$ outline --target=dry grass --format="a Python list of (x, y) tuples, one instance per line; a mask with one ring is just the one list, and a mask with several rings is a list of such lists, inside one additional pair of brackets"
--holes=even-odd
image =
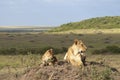
[[(60, 32), (48, 32), (48, 33), (52, 33), (52, 34), (70, 34), (70, 33), (74, 33), (74, 34), (96, 34), (96, 33), (99, 33), (100, 34), (100, 33), (104, 33), (104, 34), (117, 34), (120, 33), (120, 29), (119, 28), (116, 28), (116, 29), (79, 29), (79, 30), (67, 30), (67, 31), (60, 31)], [(47, 32), (46, 33), (47, 33)]]
[[(9, 61), (9, 63), (16, 63), (14, 62), (19, 61), (20, 63), (18, 68), (18, 66), (14, 67), (11, 66), (13, 66), (12, 64), (8, 66), (7, 65), (2, 68), (1, 67), (0, 74), (0, 79), (4, 80), (4, 79), (6, 80), (20, 79), (23, 74), (26, 73), (30, 74), (31, 76), (31, 74), (35, 77), (26, 77), (29, 78), (36, 78), (36, 80), (43, 79), (41, 80), (49, 78), (51, 80), (57, 77), (61, 77), (59, 80), (63, 79), (62, 77), (64, 75), (64, 79), (67, 79), (66, 80), (70, 78), (70, 76), (66, 75), (70, 70), (70, 72), (73, 71), (72, 73), (73, 75), (72, 74), (72, 79), (73, 79), (78, 80), (78, 77), (82, 79), (83, 80), (91, 79), (94, 80), (102, 80), (100, 79), (98, 79), (98, 75), (99, 77), (100, 78), (104, 78), (104, 80), (106, 80), (106, 76), (107, 77), (111, 78), (107, 80), (109, 80), (113, 78), (116, 80), (119, 80), (120, 76), (117, 71), (119, 71), (120, 73), (120, 65), (119, 67), (120, 62), (119, 61), (120, 55), (89, 55), (88, 53), (87, 58), (87, 62), (91, 62), (92, 65), (87, 65), (89, 66), (85, 67), (85, 72), (83, 73), (79, 72), (79, 70), (78, 69), (74, 69), (72, 66), (67, 64), (59, 66), (51, 66), (47, 67), (47, 66), (44, 68), (39, 67), (38, 65), (40, 64), (39, 61), (40, 61), (38, 58), (38, 62), (29, 63), (29, 67), (22, 64), (21, 64), (22, 62), (17, 55), (16, 58), (17, 59), (12, 58), (8, 59)], [(63, 54), (60, 54), (56, 55), (59, 60), (64, 60), (62, 59), (64, 55)], [(30, 61), (34, 60), (30, 58), (31, 55), (27, 57), (26, 56), (20, 56), (22, 57), (26, 57), (26, 59), (30, 60)], [(34, 58), (39, 57), (40, 57), (40, 55), (38, 55)], [(6, 58), (6, 59), (10, 56), (5, 56)], [(8, 76), (9, 73), (12, 76)], [(37, 74), (39, 74), (40, 72), (41, 76)], [(27, 71), (30, 70), (30, 73)], [(46, 75), (44, 74), (48, 74), (48, 76)], [(17, 79), (16, 77), (15, 75), (17, 75)], [(76, 75), (76, 79), (75, 79), (75, 75)], [(7, 77), (11, 77), (9, 79)], [(11, 56), (14, 57), (15, 57), (15, 56)], [(26, 64), (28, 63), (23, 63)], [(35, 64), (32, 63), (37, 63)], [(65, 71), (68, 70), (67, 72)], [(56, 71), (57, 69), (57, 73)], [(62, 70), (62, 74), (61, 72)], [(1, 75), (5, 75), (3, 76)], [(10, 62), (11, 61), (13, 62)], [(103, 65), (105, 66), (102, 66)], [(42, 71), (44, 72), (41, 72)], [(6, 75), (6, 78), (5, 76)]]

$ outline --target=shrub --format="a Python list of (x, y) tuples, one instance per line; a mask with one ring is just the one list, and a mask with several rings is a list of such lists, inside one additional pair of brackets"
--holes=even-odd
[(107, 46), (103, 49), (95, 50), (91, 53), (94, 54), (102, 54), (105, 53), (103, 54), (108, 53), (113, 53), (111, 54), (115, 53), (113, 54), (119, 54), (120, 52), (120, 47), (113, 45), (109, 46)]
[(120, 53), (120, 48), (118, 46), (112, 45), (114, 46), (107, 46), (106, 48), (109, 52), (116, 53)]
[(54, 53), (56, 54), (63, 53), (67, 51), (67, 48), (64, 47), (60, 48), (56, 48), (49, 46), (45, 46), (47, 47), (39, 48), (20, 48), (22, 49), (18, 48), (10, 48), (4, 49), (0, 49), (0, 54), (3, 55), (17, 55), (21, 54), (24, 55), (28, 55), (28, 51), (29, 52), (32, 54), (44, 54), (46, 50), (50, 49), (51, 48), (52, 48)]
[(0, 50), (0, 54), (5, 54), (3, 55), (12, 54), (10, 55), (16, 54), (16, 48), (11, 48), (7, 49), (2, 49)]

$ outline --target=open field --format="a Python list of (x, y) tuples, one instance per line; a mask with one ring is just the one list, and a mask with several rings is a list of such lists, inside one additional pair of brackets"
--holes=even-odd
[[(87, 45), (88, 49), (87, 53), (91, 53), (93, 50), (97, 49), (101, 49), (106, 47), (107, 46), (113, 45), (118, 46), (120, 47), (120, 30), (118, 29), (110, 30), (112, 31), (108, 32), (109, 30), (110, 29), (106, 30), (93, 30), (89, 29), (91, 30), (83, 30), (79, 31), (71, 32), (65, 34), (61, 33), (57, 32), (59, 33), (38, 33), (34, 32), (28, 33), (0, 33), (0, 50), (6, 49), (15, 48), (16, 50), (27, 49), (28, 49), (27, 53), (31, 48), (34, 49), (38, 49), (48, 47), (48, 46), (51, 47), (59, 49), (64, 48), (68, 48), (73, 42), (75, 38), (83, 40), (83, 42)], [(37, 52), (40, 54), (42, 53)], [(76, 32), (80, 32), (81, 33), (79, 33)], [(74, 33), (78, 33), (77, 34), (76, 34)]]
[[(66, 50), (64, 50), (62, 49), (66, 49), (71, 45), (72, 45), (74, 39), (81, 39), (87, 45), (88, 49), (86, 53), (87, 57), (87, 61), (90, 62), (94, 61), (95, 62), (102, 62), (106, 65), (112, 67), (116, 69), (120, 72), (120, 63), (119, 59), (120, 57), (120, 53), (114, 54), (115, 53), (109, 54), (111, 53), (104, 54), (106, 53), (102, 53), (99, 55), (94, 55), (92, 54), (94, 50), (98, 50), (103, 49), (108, 46), (110, 46), (112, 45), (120, 47), (120, 29), (109, 29), (93, 30), (89, 29), (91, 30), (80, 30), (67, 32), (57, 33), (48, 33), (50, 32), (44, 33), (34, 32), (26, 33), (15, 33), (1, 32), (0, 35), (0, 75), (0, 80), (18, 80), (23, 73), (24, 73), (26, 69), (37, 66), (41, 63), (40, 58), (41, 60), (41, 55), (44, 53), (37, 51), (34, 55), (34, 50), (32, 53), (31, 49), (35, 50), (39, 50), (39, 49), (48, 47), (52, 47), (56, 49), (55, 54), (59, 60), (62, 60)], [(10, 49), (14, 49), (16, 50), (12, 52), (16, 54), (12, 54), (11, 56), (11, 50), (10, 53), (6, 53), (6, 55), (2, 54), (2, 52), (5, 52), (1, 50), (7, 50)], [(112, 72), (112, 75), (115, 80), (119, 80), (120, 76), (119, 78), (120, 75), (117, 73)], [(18, 52), (22, 50), (27, 50), (22, 54), (28, 54), (26, 55), (22, 55)], [(97, 69), (99, 69), (99, 66), (97, 66)], [(62, 51), (59, 51), (60, 48)], [(93, 80), (97, 80), (96, 78)], [(86, 80), (88, 79), (84, 79), (82, 80)], [(110, 76), (109, 74), (108, 76)], [(100, 80), (99, 78), (98, 80)], [(110, 80), (109, 78), (108, 80)]]

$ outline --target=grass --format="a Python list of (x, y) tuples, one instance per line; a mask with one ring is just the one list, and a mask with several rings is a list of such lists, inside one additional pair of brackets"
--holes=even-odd
[[(83, 72), (79, 71), (81, 72), (78, 73), (80, 77), (80, 79), (85, 80), (89, 79), (96, 80), (113, 80), (114, 77), (115, 79), (116, 80), (120, 80), (115, 78), (115, 73), (111, 71), (112, 70), (110, 68), (116, 68), (119, 72), (120, 70), (120, 66), (117, 64), (120, 64), (119, 60), (120, 56), (120, 55), (87, 55), (87, 61), (91, 62), (94, 61), (92, 62), (96, 62), (98, 63), (103, 62), (102, 64), (106, 65), (106, 66), (106, 67), (99, 67), (101, 66), (91, 65), (87, 67), (85, 67), (85, 71)], [(28, 56), (20, 55), (15, 56), (11, 56), (11, 59), (10, 56), (0, 56), (0, 64), (3, 61), (7, 62), (8, 60), (10, 64), (9, 63), (9, 67), (8, 65), (3, 65), (5, 66), (0, 69), (0, 79), (2, 79), (2, 76), (1, 75), (4, 74), (14, 74), (18, 76), (19, 76), (25, 73), (26, 70), (32, 68), (30, 67), (35, 67), (39, 65), (40, 64), (39, 60), (40, 61), (39, 57), (42, 57), (39, 55), (33, 55), (29, 54)], [(56, 55), (59, 60), (63, 60), (63, 58), (64, 54), (58, 54)], [(20, 59), (23, 58), (21, 57), (26, 58), (26, 60), (30, 61), (29, 64), (26, 62), (24, 62)], [(15, 66), (14, 65), (13, 63), (16, 63), (17, 61), (19, 65)], [(37, 58), (37, 60), (35, 60), (32, 58), (31, 57)], [(40, 75), (37, 75), (37, 72), (36, 75), (38, 77), (40, 77)], [(6, 79), (9, 80), (14, 80), (12, 79)], [(110, 66), (110, 67), (109, 69), (109, 67), (107, 67), (108, 66)], [(12, 76), (16, 77), (13, 75), (12, 75)], [(9, 76), (10, 78), (12, 77), (10, 76)], [(51, 76), (52, 78), (52, 73)], [(62, 66), (61, 68), (63, 68)], [(118, 75), (117, 73), (116, 75)], [(27, 66), (28, 65), (30, 66)]]
[(120, 24), (119, 19), (120, 21), (120, 16), (108, 16), (104, 17), (99, 17), (88, 19), (78, 22), (69, 22), (71, 23), (64, 24), (59, 27), (52, 30), (50, 31), (53, 32), (58, 32), (71, 30), (82, 29), (109, 29), (120, 28)]
[[(17, 53), (20, 55), (12, 55), (8, 53), (10, 55), (0, 55), (0, 74), (8, 73), (10, 73), (8, 72), (17, 74), (21, 72), (22, 73), (28, 68), (35, 66), (38, 66), (41, 62), (41, 55), (45, 52), (40, 52), (38, 51), (36, 55), (34, 52), (32, 54), (31, 51), (28, 50), (30, 49), (35, 49), (40, 50), (38, 49), (49, 47), (53, 47), (56, 51), (54, 51), (56, 56), (57, 56), (58, 60), (63, 60), (63, 58), (65, 54), (67, 48), (72, 45), (73, 42), (75, 38), (83, 40), (83, 42), (87, 45), (88, 49), (86, 53), (87, 57), (87, 61), (92, 61), (103, 62), (108, 65), (112, 67), (114, 67), (120, 71), (120, 68), (118, 64), (120, 64), (119, 60), (120, 56), (119, 54), (117, 55), (113, 53), (114, 54), (104, 55), (92, 55), (92, 52), (95, 50), (100, 50), (105, 48), (108, 46), (114, 45), (120, 47), (120, 29), (85, 29), (87, 30), (83, 29), (81, 30), (60, 32), (56, 33), (57, 32), (38, 33), (21, 33), (23, 34), (17, 33), (0, 33), (0, 51), (3, 50), (14, 48), (19, 51), (23, 50), (27, 50), (26, 53), (28, 55), (24, 55)], [(103, 80), (107, 77), (104, 76), (109, 76), (109, 70), (107, 69), (105, 69), (105, 71), (99, 73), (99, 76), (102, 76), (102, 80)], [(64, 48), (64, 52), (57, 51), (62, 48), (63, 50)], [(96, 80), (95, 76), (92, 75), (92, 73), (90, 74), (93, 76), (94, 80)], [(108, 74), (104, 74), (107, 73), (108, 71)]]
[(0, 55), (0, 67), (1, 69), (7, 66), (10, 66), (12, 68), (21, 68), (35, 66), (40, 64), (41, 62), (41, 55), (31, 54), (27, 55), (15, 55), (13, 56), (11, 55), (12, 56), (8, 55), (4, 56), (6, 55)]
[(69, 30), (65, 30), (57, 32), (52, 31), (54, 32), (50, 31), (48, 31), (48, 33), (59, 34), (71, 34), (69, 33), (73, 34), (71, 33), (76, 34), (102, 34), (100, 33), (107, 34), (116, 34), (120, 33), (120, 28), (115, 28), (111, 29), (77, 29), (73, 30), (75, 29)]
[[(31, 34), (26, 33), (28, 34), (24, 34), (14, 33), (15, 34), (9, 33), (4, 33), (6, 34), (0, 33), (0, 50), (9, 49), (14, 48), (19, 51), (24, 50), (22, 51), (26, 50), (25, 53), (26, 54), (31, 49), (38, 49), (37, 54), (43, 54), (44, 51), (40, 52), (40, 49), (48, 47), (52, 47), (57, 49), (66, 48), (66, 49), (73, 43), (74, 39), (78, 38), (79, 39), (83, 40), (86, 45), (87, 45), (88, 49), (87, 53), (90, 53), (96, 49), (102, 49), (108, 46), (114, 45), (120, 47), (120, 38), (119, 36), (120, 32), (119, 28), (118, 30), (114, 29), (110, 30), (108, 29), (104, 30), (100, 29), (102, 30), (93, 30), (89, 29), (91, 30), (83, 30), (75, 31), (75, 33), (71, 32), (52, 33), (38, 33), (34, 34), (30, 33)], [(56, 54), (59, 52), (54, 53)], [(20, 54), (18, 53), (17, 53), (15, 54)]]

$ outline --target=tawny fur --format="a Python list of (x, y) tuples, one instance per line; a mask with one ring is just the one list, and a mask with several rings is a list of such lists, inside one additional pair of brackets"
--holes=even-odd
[(83, 67), (85, 63), (84, 64), (85, 60), (84, 62), (86, 56), (84, 55), (84, 51), (85, 52), (87, 48), (81, 40), (76, 39), (71, 47), (69, 47), (67, 53), (65, 55), (64, 60), (68, 62), (69, 63), (70, 63), (75, 66), (82, 66)]
[(57, 62), (57, 58), (55, 57), (52, 49), (50, 49), (46, 51), (42, 57), (42, 64), (47, 65), (52, 65), (56, 63)]

